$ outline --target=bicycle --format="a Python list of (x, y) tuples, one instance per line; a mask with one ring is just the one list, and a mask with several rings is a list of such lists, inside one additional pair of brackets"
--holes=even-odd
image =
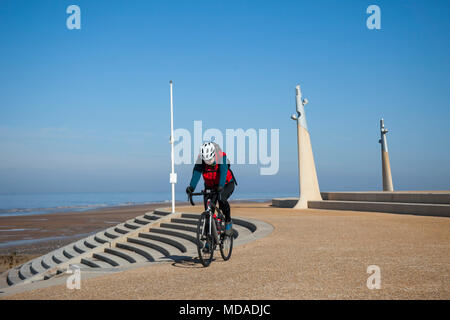
[(212, 260), (217, 246), (219, 246), (221, 255), (224, 261), (226, 261), (230, 259), (233, 247), (234, 235), (226, 235), (225, 230), (225, 217), (221, 210), (215, 205), (218, 195), (218, 191), (207, 189), (197, 193), (188, 193), (189, 202), (193, 205), (195, 205), (191, 196), (205, 196), (207, 203), (206, 210), (201, 214), (197, 224), (197, 249), (200, 261), (204, 267), (208, 267)]

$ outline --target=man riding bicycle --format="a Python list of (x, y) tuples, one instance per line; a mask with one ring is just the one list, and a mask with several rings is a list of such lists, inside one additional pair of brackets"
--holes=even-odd
[[(214, 204), (218, 200), (220, 209), (223, 213), (225, 217), (225, 232), (228, 236), (232, 234), (232, 227), (230, 206), (227, 200), (233, 192), (235, 187), (236, 181), (227, 161), (226, 155), (215, 142), (205, 142), (202, 146), (194, 168), (190, 184), (186, 189), (186, 193), (192, 193), (195, 189), (202, 174), (205, 185), (205, 189), (217, 190), (218, 194), (218, 199), (213, 199)], [(206, 211), (207, 201), (206, 196), (204, 199), (204, 205)]]

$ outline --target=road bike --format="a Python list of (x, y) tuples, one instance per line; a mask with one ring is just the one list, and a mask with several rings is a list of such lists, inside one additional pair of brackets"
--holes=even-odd
[(197, 224), (197, 249), (200, 261), (204, 267), (208, 267), (213, 259), (214, 251), (219, 247), (222, 258), (226, 261), (230, 259), (233, 247), (234, 231), (231, 235), (227, 235), (225, 231), (225, 217), (221, 210), (215, 205), (220, 195), (216, 190), (206, 189), (198, 193), (188, 193), (189, 202), (193, 205), (195, 204), (192, 198), (194, 196), (204, 196), (206, 203), (206, 210), (201, 214)]

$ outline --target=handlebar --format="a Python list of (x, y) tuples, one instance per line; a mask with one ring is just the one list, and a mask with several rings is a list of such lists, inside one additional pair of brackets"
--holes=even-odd
[(195, 206), (195, 204), (192, 198), (192, 196), (198, 196), (209, 195), (213, 195), (218, 194), (217, 190), (216, 190), (206, 189), (208, 190), (203, 190), (200, 192), (196, 193), (190, 192), (192, 193), (188, 193), (188, 197), (189, 201), (192, 206)]
[(188, 193), (188, 197), (189, 201), (192, 206), (195, 206), (195, 204), (192, 198), (192, 196), (198, 196), (203, 195), (203, 192), (199, 192), (201, 193)]

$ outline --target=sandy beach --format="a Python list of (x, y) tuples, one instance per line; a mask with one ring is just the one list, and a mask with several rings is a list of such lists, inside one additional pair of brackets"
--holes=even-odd
[[(232, 203), (233, 216), (255, 218), (274, 225), (274, 230), (269, 236), (235, 248), (231, 261), (225, 262), (218, 258), (208, 269), (192, 262), (153, 265), (89, 279), (82, 280), (82, 290), (69, 290), (63, 285), (31, 291), (7, 297), (9, 299), (208, 299), (213, 295), (218, 299), (450, 299), (450, 219), (446, 218), (367, 212), (320, 210), (298, 210), (275, 208), (267, 203)], [(381, 271), (381, 290), (369, 290), (366, 285), (368, 275), (367, 268), (371, 265), (378, 265)], [(198, 212), (199, 206), (177, 208), (184, 212)]]

